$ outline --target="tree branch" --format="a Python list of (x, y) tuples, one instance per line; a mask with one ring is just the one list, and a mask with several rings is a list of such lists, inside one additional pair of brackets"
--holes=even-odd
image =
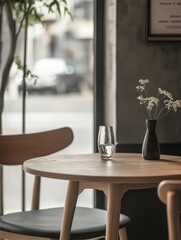
[(0, 15), (0, 70), (2, 65), (1, 62), (2, 64), (2, 49), (3, 45), (2, 40), (2, 28), (3, 14), (1, 10)]
[(23, 25), (23, 21), (24, 22), (26, 18), (29, 14), (30, 8), (31, 10), (32, 3), (30, 2), (28, 7), (27, 10), (25, 10), (24, 14), (20, 22), (20, 24), (18, 30), (16, 34), (16, 40), (18, 37), (20, 32)]
[(12, 10), (10, 0), (6, 0), (5, 5), (4, 4), (7, 17), (8, 24), (10, 31), (10, 37), (11, 35), (10, 42), (10, 48), (8, 56), (6, 61), (5, 66), (2, 72), (2, 76), (0, 92), (0, 134), (2, 134), (2, 115), (4, 107), (4, 95), (5, 91), (8, 81), (9, 77), (9, 73), (14, 59), (14, 57), (16, 46), (16, 42), (15, 33), (16, 27), (14, 19), (13, 21), (13, 17)]
[(11, 5), (10, 0), (7, 0), (5, 4), (5, 8), (8, 22), (8, 24), (10, 31), (11, 38), (10, 41), (10, 47), (9, 54), (7, 58), (5, 66), (3, 70), (2, 76), (1, 87), (1, 94), (4, 94), (5, 89), (8, 82), (9, 73), (14, 59), (14, 55), (16, 47), (16, 42), (15, 31), (16, 27), (15, 22), (13, 19), (13, 17)]
[(13, 37), (14, 39), (16, 32), (16, 24), (14, 19), (13, 18), (13, 12), (11, 2), (11, 0), (7, 0), (5, 3), (5, 7), (8, 23), (8, 24), (10, 31), (11, 37)]
[(0, 5), (0, 70), (1, 68), (2, 64), (1, 66), (2, 60), (1, 62), (2, 58), (2, 50), (3, 46), (2, 37), (2, 31), (3, 17), (3, 11), (5, 3), (5, 0), (1, 2)]

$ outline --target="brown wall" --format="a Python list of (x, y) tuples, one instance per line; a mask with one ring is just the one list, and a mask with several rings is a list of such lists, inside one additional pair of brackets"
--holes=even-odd
[[(172, 93), (176, 99), (181, 99), (181, 42), (177, 43), (170, 42), (164, 43), (148, 43), (146, 40), (146, 22), (147, 0), (117, 0), (117, 139), (119, 143), (141, 143), (145, 133), (145, 120), (147, 116), (145, 109), (139, 105), (137, 98), (137, 92), (135, 88), (137, 85), (139, 79), (148, 79), (152, 82), (148, 85), (155, 91), (155, 97), (157, 88), (160, 87)], [(181, 110), (176, 113), (171, 113), (165, 118), (158, 121), (157, 127), (158, 137), (160, 142), (181, 142)]]

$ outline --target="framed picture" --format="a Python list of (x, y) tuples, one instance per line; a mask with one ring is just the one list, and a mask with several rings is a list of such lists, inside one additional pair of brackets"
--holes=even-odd
[(181, 41), (181, 0), (147, 0), (147, 8), (148, 6), (147, 13), (147, 41), (153, 41), (151, 42), (158, 41)]

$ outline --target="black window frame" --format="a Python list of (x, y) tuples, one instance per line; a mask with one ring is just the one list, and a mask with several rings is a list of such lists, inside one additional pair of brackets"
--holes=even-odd
[[(105, 0), (94, 0), (94, 152), (98, 152), (97, 145), (97, 141), (98, 129), (100, 125), (104, 125), (104, 94), (105, 72)], [(94, 206), (97, 208), (105, 209), (106, 207), (106, 200), (103, 192), (101, 191), (95, 190), (94, 193)]]

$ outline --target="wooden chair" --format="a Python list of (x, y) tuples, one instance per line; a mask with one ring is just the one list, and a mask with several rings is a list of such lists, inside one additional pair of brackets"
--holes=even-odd
[[(42, 156), (54, 153), (70, 145), (73, 140), (73, 131), (68, 127), (44, 132), (30, 134), (12, 135), (0, 136), (0, 153), (1, 175), (1, 189), (0, 187), (1, 199), (0, 234), (0, 239), (15, 239), (19, 240), (24, 239), (59, 239), (60, 233), (60, 226), (63, 213), (63, 208), (57, 208), (43, 209), (39, 210), (40, 188), (40, 177), (36, 176), (34, 183), (32, 203), (32, 211), (24, 211), (15, 213), (5, 214), (3, 212), (3, 165), (14, 165), (23, 164), (24, 161), (28, 159)], [(72, 224), (71, 239), (87, 239), (98, 238), (105, 235), (106, 223), (106, 211), (101, 209), (77, 207), (75, 213), (74, 219)], [(120, 226), (119, 235), (122, 236), (121, 240), (127, 240), (125, 228), (130, 219), (121, 213), (120, 218)]]
[(166, 204), (167, 219), (168, 225), (168, 232), (169, 240), (181, 240), (181, 225), (180, 221), (181, 205), (181, 180), (165, 180), (161, 182), (158, 187), (158, 195), (161, 201), (165, 204)]

